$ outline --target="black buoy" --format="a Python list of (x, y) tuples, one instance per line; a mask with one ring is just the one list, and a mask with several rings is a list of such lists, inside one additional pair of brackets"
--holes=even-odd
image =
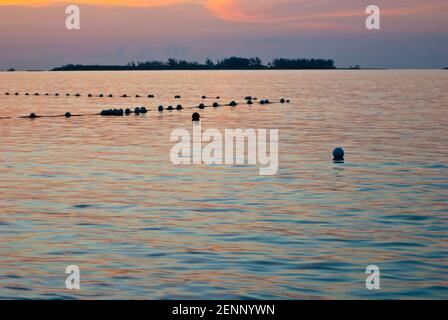
[(17, 96), (20, 94), (17, 92), (14, 94)]
[(135, 97), (136, 98), (140, 98), (140, 95), (137, 94)]
[(192, 116), (192, 121), (196, 122), (199, 121), (200, 121), (200, 114), (198, 113), (193, 113)]
[(214, 102), (213, 105), (214, 109), (215, 108), (219, 107), (219, 103), (218, 102)]
[(92, 97), (92, 94), (88, 94), (88, 97)]
[(108, 97), (111, 98), (114, 96), (111, 94), (109, 94)]
[(202, 98), (203, 99), (207, 99), (207, 96), (203, 95)]
[(146, 108), (147, 107), (140, 107), (140, 113), (146, 114), (148, 112)]
[(45, 93), (45, 96), (49, 96), (49, 93)]
[(167, 110), (171, 111), (174, 110), (173, 106), (168, 106)]
[(39, 93), (35, 93), (34, 96), (39, 96)]
[(248, 105), (252, 105), (253, 103), (253, 101), (252, 100), (248, 100), (247, 103)]
[(176, 109), (178, 110), (182, 110), (183, 108), (183, 106), (179, 104), (180, 105), (177, 105)]
[(26, 96), (29, 96), (29, 93), (25, 93)]
[(181, 99), (181, 96), (179, 95), (177, 95), (173, 98), (177, 99)]
[(9, 96), (10, 95), (9, 92), (6, 92), (5, 95)]
[(286, 101), (283, 97), (280, 101), (280, 103), (284, 104)]
[(59, 93), (55, 93), (55, 96), (59, 96)]
[(74, 96), (78, 97), (82, 96), (78, 93)]
[(65, 115), (66, 118), (70, 118), (72, 116), (70, 112), (66, 112)]
[(131, 109), (127, 108), (125, 110), (125, 114), (127, 115), (131, 114)]
[(139, 113), (140, 115), (140, 109), (141, 108), (137, 107), (134, 109), (134, 113), (138, 115)]
[(120, 97), (127, 98), (128, 97), (127, 94), (124, 94)]
[(286, 100), (286, 103), (290, 103), (290, 100)]
[(333, 152), (334, 161), (344, 161), (344, 157), (345, 153), (343, 149), (344, 148), (338, 147), (334, 149)]
[(220, 96), (217, 96), (216, 99), (219, 100), (220, 98)]
[(158, 111), (161, 112), (165, 109), (164, 108), (161, 104), (158, 108)]
[(29, 118), (33, 119), (37, 118), (37, 115), (35, 113), (31, 113), (29, 116)]
[(113, 109), (112, 111), (111, 109), (110, 115), (117, 116), (123, 116), (124, 114), (124, 110), (122, 109)]
[(246, 95), (245, 100), (252, 100), (253, 99), (252, 96), (247, 96)]
[(155, 96), (151, 94), (147, 96), (149, 97), (147, 98), (154, 98)]
[(200, 109), (205, 109), (205, 105), (202, 103), (197, 107)]
[(101, 98), (105, 96), (103, 94), (99, 94), (99, 98), (100, 96)]
[(70, 94), (68, 93), (66, 93), (66, 96), (70, 96)]
[(237, 102), (236, 101), (232, 101), (229, 103), (230, 104), (228, 105), (233, 107), (237, 106)]

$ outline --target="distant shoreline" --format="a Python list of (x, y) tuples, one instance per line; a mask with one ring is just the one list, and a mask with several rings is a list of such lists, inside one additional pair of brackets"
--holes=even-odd
[(203, 63), (194, 62), (183, 60), (169, 59), (166, 61), (157, 61), (131, 62), (125, 65), (93, 65), (71, 64), (51, 69), (50, 71), (182, 71), (193, 70), (197, 71), (216, 70), (323, 70), (336, 69), (334, 60), (330, 59), (315, 59), (299, 58), (295, 59), (277, 58), (270, 62), (266, 65), (262, 63), (261, 59), (257, 57), (249, 58), (235, 57), (231, 57), (215, 62), (208, 59)]

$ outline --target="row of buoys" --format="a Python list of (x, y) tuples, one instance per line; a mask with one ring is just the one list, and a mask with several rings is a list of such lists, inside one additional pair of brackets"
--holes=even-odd
[[(82, 116), (93, 116), (97, 115), (108, 116), (118, 116), (129, 115), (133, 113), (137, 115), (147, 113), (148, 109), (145, 107), (137, 107), (132, 110), (128, 108), (126, 109), (109, 109), (103, 110), (99, 113), (90, 114), (86, 114), (72, 115), (69, 111), (62, 115), (39, 116), (32, 112), (29, 116), (20, 116), (16, 118), (32, 118), (30, 119), (39, 118), (64, 117), (69, 118), (73, 116), (79, 117)], [(227, 106), (236, 107), (239, 103), (235, 101), (231, 101), (227, 104), (222, 104), (215, 102), (211, 105), (206, 105), (203, 103), (201, 103), (197, 106), (191, 107), (186, 108), (188, 109), (203, 109), (212, 107), (217, 108), (221, 106)], [(175, 107), (171, 106), (171, 105), (166, 108), (162, 105), (159, 106), (157, 110), (162, 113), (165, 110), (171, 111), (176, 110), (183, 110), (184, 108), (180, 103)], [(250, 96), (249, 96), (244, 99), (246, 99), (249, 105), (253, 104), (253, 100), (258, 100)], [(269, 104), (273, 103), (266, 99), (263, 99), (258, 102), (261, 104)], [(290, 100), (286, 100), (283, 98), (279, 101), (282, 103), (290, 102)], [(15, 117), (0, 117), (0, 119), (11, 119)], [(56, 95), (60, 95), (57, 92)]]
[(130, 108), (122, 109), (110, 109), (102, 110), (100, 114), (102, 116), (118, 116), (129, 115), (133, 112), (136, 115), (142, 114), (146, 114), (148, 111), (146, 107), (136, 107), (132, 112)]
[[(107, 96), (104, 94), (101, 93), (96, 96), (102, 98)], [(79, 93), (73, 94), (75, 97), (79, 97), (83, 96)], [(120, 97), (126, 98), (131, 97), (126, 94), (124, 94)], [(151, 94), (146, 97), (150, 98), (154, 98), (156, 96), (152, 94)], [(89, 93), (87, 96), (90, 98), (95, 96), (94, 95)], [(72, 96), (72, 94), (68, 93), (65, 94), (66, 97)], [(34, 93), (33, 96), (40, 96), (41, 94), (37, 93)], [(46, 96), (50, 96), (49, 92), (44, 94), (42, 94), (42, 95)], [(135, 94), (135, 98), (141, 98), (141, 96), (137, 94), (136, 96)], [(10, 94), (8, 91), (4, 94), (7, 96), (11, 95)], [(18, 92), (17, 92), (13, 95), (18, 96), (21, 94)], [(112, 98), (113, 96), (113, 94), (109, 94), (107, 97)], [(30, 93), (26, 93), (23, 95), (27, 96), (30, 96)], [(60, 94), (59, 93), (55, 93), (54, 96), (60, 96)]]
[[(246, 100), (248, 104), (253, 104), (253, 100), (257, 100), (257, 97), (247, 96), (243, 99)], [(99, 97), (101, 98), (105, 97), (114, 98), (113, 94), (106, 95), (102, 93), (101, 93), (96, 96), (95, 97)], [(279, 103), (289, 103), (290, 101), (283, 98), (281, 98)], [(262, 104), (269, 104), (269, 100), (264, 100), (259, 101)], [(129, 98), (130, 96), (126, 94), (121, 95), (122, 98)], [(151, 94), (147, 95), (148, 98), (155, 98), (155, 95)], [(72, 96), (78, 97), (83, 96), (79, 93), (77, 93)], [(181, 99), (181, 95), (175, 95), (174, 98), (177, 99)], [(133, 97), (137, 98), (141, 98), (142, 96), (137, 94)], [(89, 93), (87, 96), (90, 97), (94, 97), (94, 96), (95, 95)], [(201, 99), (208, 99), (210, 98), (204, 95)], [(64, 95), (68, 97), (73, 94), (67, 93)], [(32, 95), (36, 96), (40, 96), (39, 92)], [(55, 92), (54, 96), (60, 96), (60, 94)], [(17, 92), (13, 95), (18, 96), (21, 94)], [(51, 94), (47, 93), (46, 93), (42, 95), (48, 96)], [(220, 99), (221, 99), (218, 95), (215, 99), (219, 100)], [(11, 94), (8, 92), (4, 94), (8, 96)], [(31, 95), (28, 93), (23, 94), (27, 96)], [(235, 102), (231, 102), (232, 105), (235, 105)]]

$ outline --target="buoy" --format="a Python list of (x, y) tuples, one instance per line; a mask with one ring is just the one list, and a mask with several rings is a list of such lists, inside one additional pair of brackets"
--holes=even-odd
[(29, 96), (29, 93), (25, 93), (26, 96)]
[(134, 97), (139, 98), (140, 98), (140, 96), (138, 94)]
[(127, 115), (131, 114), (131, 110), (128, 108), (125, 109), (125, 114)]
[(247, 103), (248, 105), (252, 105), (253, 103), (253, 101), (252, 100), (248, 100)]
[(286, 100), (286, 103), (290, 103), (290, 100)]
[(286, 101), (286, 100), (282, 98), (280, 101), (280, 103), (284, 104)]
[(161, 104), (158, 108), (158, 111), (161, 112), (165, 109), (164, 108)]
[(103, 94), (99, 94), (99, 98), (100, 96), (101, 98), (105, 96)]
[(55, 96), (59, 96), (59, 93), (55, 93)]
[(141, 113), (140, 112), (140, 108), (138, 107), (137, 107), (134, 109), (134, 113), (137, 114)]
[(31, 113), (29, 116), (29, 118), (33, 119), (38, 117), (37, 116), (35, 113)]
[(252, 96), (247, 96), (246, 95), (245, 100), (252, 100), (253, 99)]
[(148, 98), (154, 98), (154, 95), (150, 94), (149, 96), (148, 94)]
[(205, 109), (205, 105), (202, 103), (197, 107), (200, 109)]
[(204, 95), (203, 94), (202, 99), (206, 99), (208, 98)]
[(168, 106), (167, 110), (171, 111), (174, 110), (173, 106)]
[(39, 96), (39, 93), (35, 93), (34, 96)]
[(70, 94), (68, 93), (66, 93), (66, 96), (70, 96)]
[(228, 105), (233, 107), (237, 106), (237, 102), (236, 101), (232, 101), (229, 103), (230, 104)]
[(344, 159), (345, 152), (344, 151), (341, 147), (338, 147), (334, 149), (333, 152), (334, 161), (343, 161)]
[(45, 93), (45, 96), (49, 96), (49, 93)]
[(111, 94), (110, 93), (108, 97), (111, 98), (114, 96)]
[(198, 113), (193, 113), (192, 116), (192, 121), (196, 122), (199, 121), (200, 121), (200, 114)]
[(177, 105), (176, 109), (178, 110), (182, 110), (183, 108), (183, 106), (179, 104), (180, 105)]
[(10, 95), (9, 92), (6, 92), (5, 95), (8, 95), (6, 96)]
[(66, 118), (68, 118), (72, 116), (70, 112), (66, 112), (65, 115)]
[(215, 102), (213, 104), (214, 109), (215, 108), (219, 107), (219, 103)]
[(181, 96), (179, 95), (177, 95), (173, 98), (177, 99), (181, 99)]
[(82, 96), (78, 93), (74, 96), (78, 97)]
[(146, 108), (147, 107), (140, 107), (140, 113), (146, 114), (148, 112)]
[(127, 94), (123, 94), (122, 96), (123, 98), (127, 98), (128, 97)]
[(14, 94), (17, 96), (20, 94), (17, 92)]
[(217, 96), (216, 98), (217, 100), (221, 99), (220, 96)]
[(88, 94), (88, 97), (92, 97), (92, 94)]

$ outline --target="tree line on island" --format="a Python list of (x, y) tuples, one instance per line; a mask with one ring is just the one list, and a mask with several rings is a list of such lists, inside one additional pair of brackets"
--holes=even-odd
[(280, 58), (275, 59), (266, 65), (263, 64), (260, 58), (256, 57), (251, 58), (233, 57), (229, 57), (215, 62), (210, 59), (206, 59), (205, 63), (193, 62), (184, 60), (170, 59), (166, 61), (157, 61), (131, 62), (125, 65), (92, 65), (70, 64), (52, 69), (51, 71), (110, 71), (133, 70), (295, 70), (318, 69), (336, 69), (334, 60), (330, 59), (314, 59), (300, 58), (296, 59)]

